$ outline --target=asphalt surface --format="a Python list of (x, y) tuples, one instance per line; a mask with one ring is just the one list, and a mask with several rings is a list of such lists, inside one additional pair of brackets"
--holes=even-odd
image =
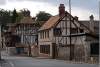
[(0, 61), (0, 67), (97, 67), (100, 65), (94, 64), (84, 64), (86, 63), (82, 64), (75, 64), (71, 63), (71, 64), (66, 62), (66, 61), (61, 60), (49, 59), (44, 59), (36, 58), (28, 57), (16, 56), (12, 56), (6, 55), (7, 53), (3, 54), (2, 53), (2, 58), (5, 60)]

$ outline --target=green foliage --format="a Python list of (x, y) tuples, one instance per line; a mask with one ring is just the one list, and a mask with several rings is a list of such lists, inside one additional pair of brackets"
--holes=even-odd
[(30, 11), (27, 9), (23, 9), (21, 10), (19, 11), (21, 12), (17, 12), (16, 22), (20, 22), (21, 18), (22, 20), (23, 18), (24, 17), (30, 16)]
[(30, 16), (30, 11), (29, 10), (24, 8), (25, 9), (20, 10), (20, 12), (23, 16), (28, 17), (26, 16)]
[(18, 15), (17, 19), (16, 17), (16, 22), (20, 22), (20, 20), (24, 17), (22, 13), (20, 12), (17, 13)]
[(10, 17), (11, 11), (7, 11), (7, 10), (0, 9), (0, 24), (3, 25), (4, 25), (11, 22), (11, 15)]
[(26, 16), (30, 16), (30, 11), (27, 9), (28, 10), (24, 9), (20, 10), (20, 12), (17, 12), (15, 8), (13, 11), (3, 10), (5, 9), (0, 9), (0, 25), (2, 25), (2, 29), (6, 29), (6, 27), (7, 29), (6, 24), (11, 23), (21, 22), (20, 21), (21, 19)]
[(40, 11), (36, 16), (37, 20), (36, 18), (36, 21), (47, 21), (52, 15), (43, 11)]
[(4, 29), (8, 29), (8, 26), (7, 28), (6, 24), (11, 22), (11, 11), (3, 10), (5, 9), (0, 9), (0, 19), (1, 31), (6, 30)]
[(14, 9), (12, 13), (12, 23), (15, 23), (17, 20), (18, 15), (16, 11), (16, 9)]
[(21, 19), (25, 16), (30, 16), (30, 12), (31, 11), (27, 10), (24, 9), (19, 12), (17, 12), (15, 8), (13, 11), (9, 11), (2, 9), (0, 9), (0, 24), (2, 25), (6, 25), (8, 23), (13, 23), (20, 22)]

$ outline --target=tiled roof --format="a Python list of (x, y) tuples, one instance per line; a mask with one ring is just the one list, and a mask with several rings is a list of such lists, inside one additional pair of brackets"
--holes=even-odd
[[(59, 22), (59, 20), (63, 18), (65, 16), (61, 17), (58, 15), (54, 16), (52, 16), (48, 21), (44, 23), (42, 27), (40, 27), (39, 31), (49, 29), (51, 28)], [(80, 27), (85, 27), (88, 31), (94, 34), (93, 32), (89, 27), (89, 22), (91, 21), (87, 20), (82, 20), (84, 21), (78, 21), (78, 23), (82, 26)], [(98, 24), (99, 26), (99, 22), (95, 20), (94, 19), (95, 24), (94, 25), (95, 27), (99, 27)], [(68, 14), (73, 18), (75, 18), (67, 12), (65, 13)]]
[[(82, 21), (78, 21), (81, 23), (88, 27), (89, 27), (90, 21), (91, 20), (85, 20), (87, 21), (84, 20)], [(97, 27), (99, 27), (99, 21), (95, 20), (92, 22), (94, 22), (94, 26)]]
[(61, 19), (66, 15), (68, 15), (72, 17), (73, 19), (73, 16), (69, 13), (66, 11), (65, 10), (65, 15), (61, 16), (57, 15), (56, 16), (52, 16), (49, 20), (42, 25), (42, 27), (40, 27), (39, 31), (42, 30), (50, 29), (52, 27), (58, 23), (60, 19)]
[(22, 23), (34, 23), (33, 19), (30, 17), (25, 17), (19, 22)]
[(55, 15), (57, 16), (52, 16), (49, 20), (45, 22), (41, 28), (38, 30), (42, 30), (49, 29), (56, 24), (59, 19), (60, 19), (59, 15)]
[(81, 24), (83, 24), (87, 27), (89, 27), (90, 23), (90, 21), (88, 20), (84, 21), (80, 21), (79, 19), (80, 24), (81, 22), (80, 26), (81, 25), (80, 27), (85, 27), (82, 25)]

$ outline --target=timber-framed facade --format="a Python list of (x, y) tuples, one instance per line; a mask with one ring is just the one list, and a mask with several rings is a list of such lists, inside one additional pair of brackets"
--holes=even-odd
[[(99, 27), (98, 24), (99, 21), (95, 21), (93, 15), (90, 16), (90, 20), (86, 21), (82, 21), (78, 20), (78, 17), (74, 17), (71, 15), (66, 11), (65, 10), (64, 4), (60, 4), (59, 9), (59, 15), (54, 16), (52, 17), (39, 29), (38, 38), (39, 55), (42, 56), (48, 57), (51, 58), (57, 58), (70, 60), (70, 57), (72, 57), (72, 60), (83, 61), (87, 62), (91, 60), (90, 58), (91, 54), (91, 45), (94, 41), (94, 43), (98, 43), (98, 38), (97, 34), (99, 33), (94, 33), (100, 31), (97, 29), (95, 29), (95, 27)], [(97, 61), (98, 56), (98, 52), (100, 51), (96, 50), (98, 51), (96, 55), (94, 56)], [(71, 44), (70, 45), (70, 40), (71, 40)], [(71, 22), (71, 26), (70, 28), (70, 24)], [(96, 45), (97, 46), (100, 44)], [(98, 47), (97, 49), (99, 49)], [(84, 24), (85, 23), (87, 24)], [(71, 39), (70, 38), (71, 36)]]

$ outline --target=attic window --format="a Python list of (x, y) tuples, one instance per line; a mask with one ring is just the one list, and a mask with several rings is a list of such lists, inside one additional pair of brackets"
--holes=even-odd
[(62, 28), (55, 28), (54, 31), (54, 36), (60, 36), (62, 34), (61, 29)]

